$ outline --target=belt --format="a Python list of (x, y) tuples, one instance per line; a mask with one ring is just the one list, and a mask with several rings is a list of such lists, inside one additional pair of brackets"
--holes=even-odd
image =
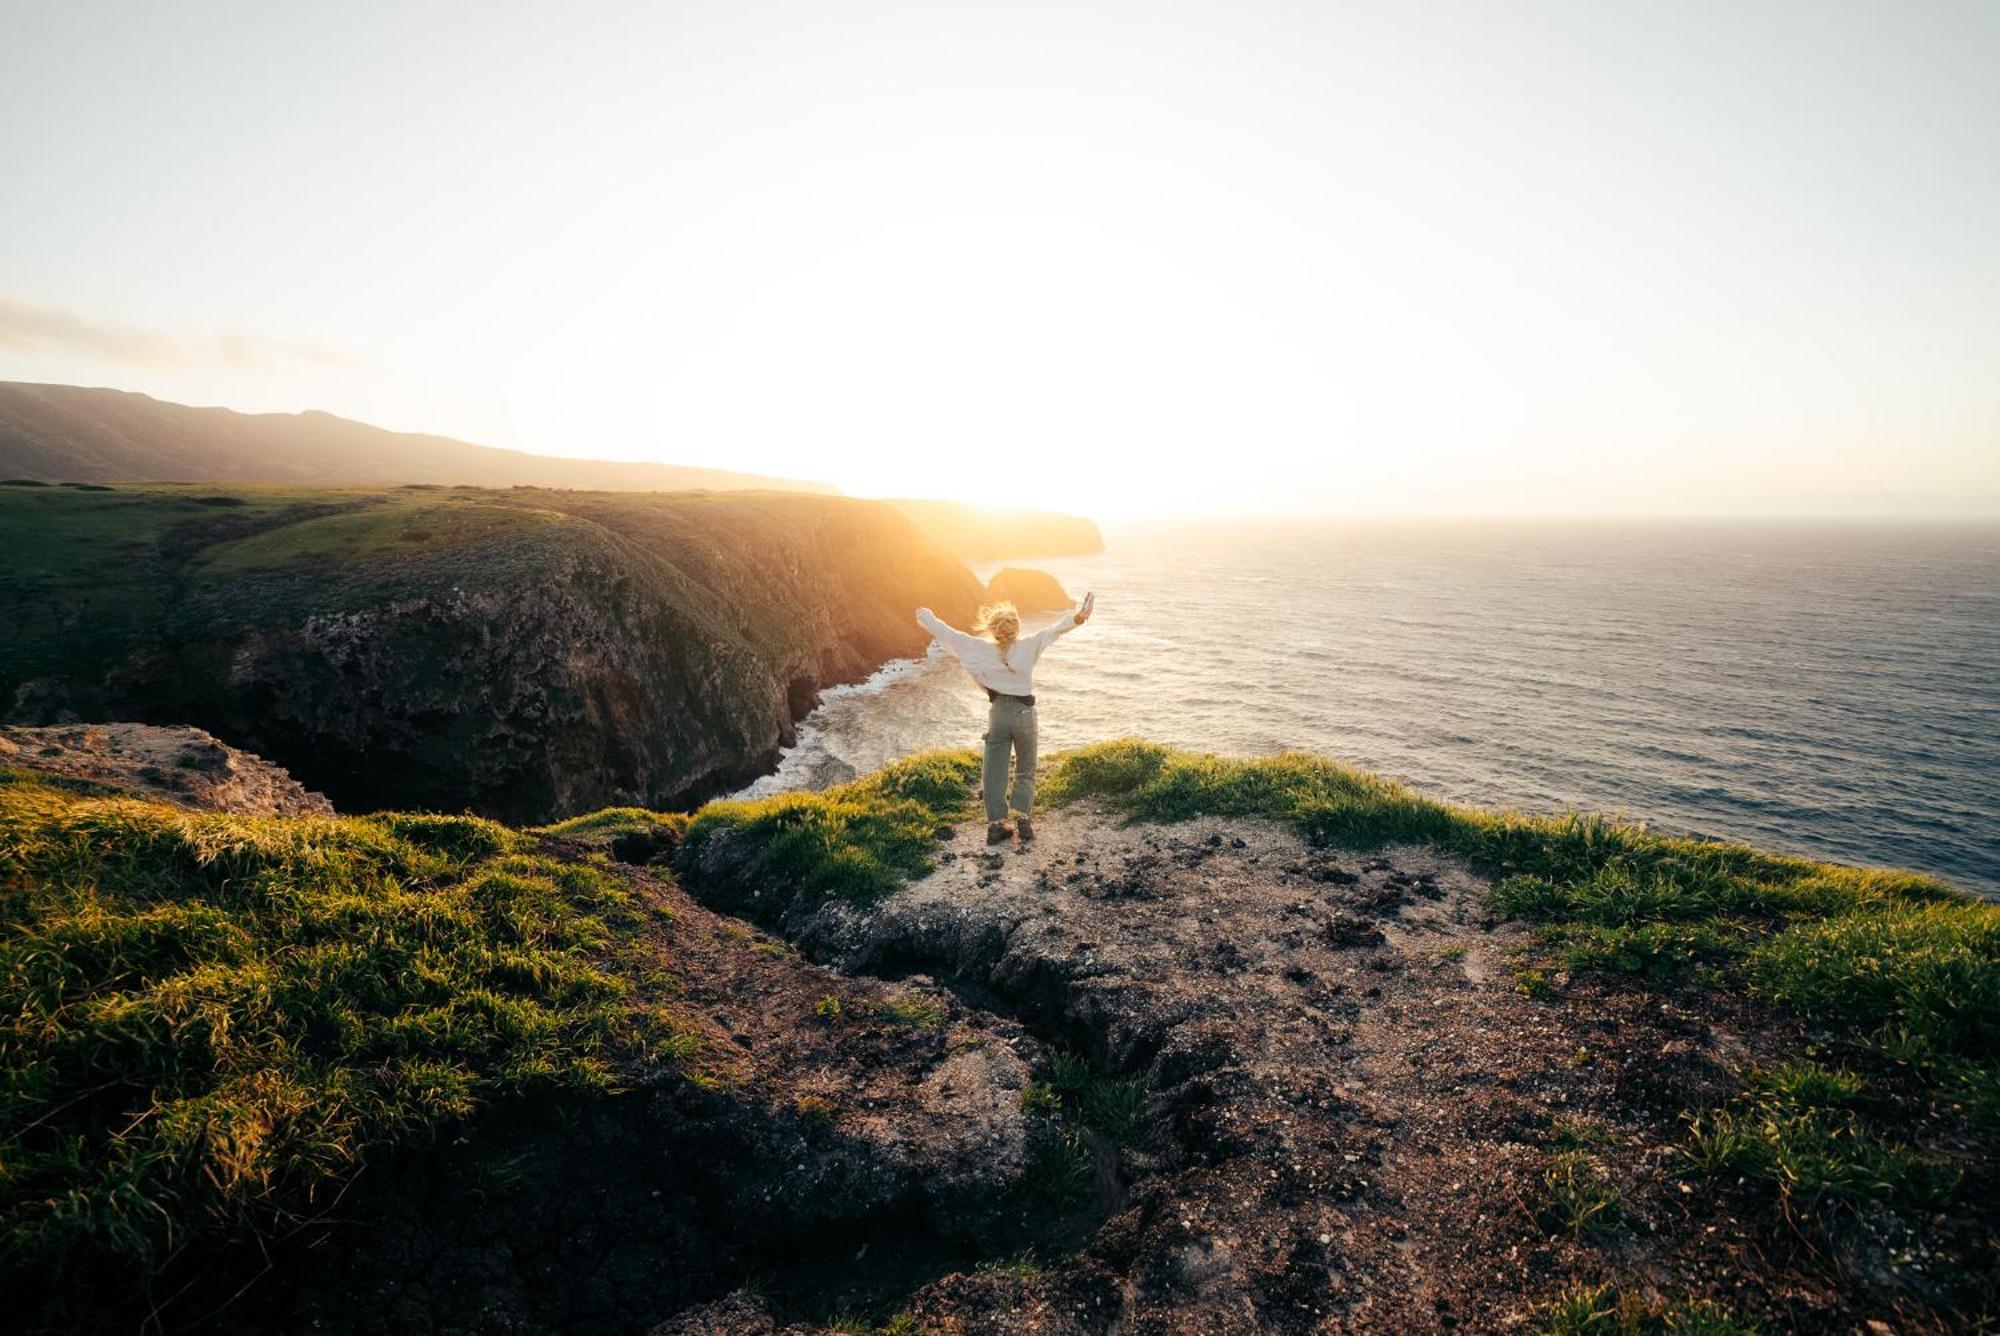
[(1007, 693), (1002, 693), (987, 687), (988, 700), (996, 703), (1003, 700), (1013, 701), (1032, 708), (1035, 704), (1035, 698), (1032, 694), (1026, 695), (1014, 695)]

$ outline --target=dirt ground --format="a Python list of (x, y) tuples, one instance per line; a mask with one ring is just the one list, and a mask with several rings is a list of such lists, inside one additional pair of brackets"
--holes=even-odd
[[(948, 985), (969, 1007), (1014, 1018), (1042, 1041), (1144, 1082), (1148, 1131), (1099, 1178), (1101, 1225), (1075, 1253), (952, 1274), (915, 1292), (907, 1309), (920, 1329), (959, 1332), (1503, 1331), (1523, 1327), (1538, 1304), (1576, 1282), (1608, 1282), (1658, 1303), (1705, 1299), (1776, 1330), (1942, 1331), (1992, 1279), (1976, 1230), (1948, 1248), (1888, 1212), (1850, 1211), (1831, 1232), (1791, 1218), (1767, 1188), (1699, 1177), (1680, 1156), (1685, 1114), (1725, 1102), (1753, 1064), (1795, 1054), (1803, 1036), (1733, 996), (1691, 986), (1565, 979), (1558, 996), (1528, 997), (1514, 976), (1525, 933), (1484, 913), (1485, 883), (1463, 866), (1419, 847), (1360, 855), (1309, 848), (1291, 829), (1263, 821), (1197, 820), (1169, 827), (1133, 825), (1081, 808), (1039, 819), (1036, 844), (988, 851), (976, 827), (952, 833), (936, 873), (874, 906), (773, 906), (771, 924), (810, 956), (849, 973)], [(1613, 1190), (1600, 1230), (1573, 1231), (1548, 1180), (1566, 1150), (1573, 1172)], [(751, 1295), (737, 1294), (723, 1308), (688, 1312), (658, 1331), (770, 1330)], [(701, 869), (682, 870), (698, 895)]]

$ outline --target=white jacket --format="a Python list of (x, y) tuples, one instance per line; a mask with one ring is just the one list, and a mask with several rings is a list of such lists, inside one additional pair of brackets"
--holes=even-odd
[(996, 644), (988, 638), (963, 632), (942, 622), (927, 608), (919, 608), (916, 613), (917, 623), (932, 634), (946, 649), (953, 653), (976, 682), (990, 690), (1008, 695), (1021, 696), (1033, 694), (1033, 669), (1042, 652), (1059, 637), (1076, 627), (1076, 611), (1074, 607), (1051, 625), (1015, 640), (1004, 661)]

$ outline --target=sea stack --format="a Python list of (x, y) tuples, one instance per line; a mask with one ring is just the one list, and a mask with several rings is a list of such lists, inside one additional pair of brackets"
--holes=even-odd
[(1043, 612), (1069, 608), (1073, 601), (1055, 577), (1043, 571), (1026, 568), (1006, 567), (994, 574), (987, 582), (985, 591), (988, 602), (1007, 600), (1023, 613)]

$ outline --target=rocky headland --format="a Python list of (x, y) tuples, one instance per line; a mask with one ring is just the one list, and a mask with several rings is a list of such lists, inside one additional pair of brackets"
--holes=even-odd
[(1044, 571), (1007, 566), (998, 571), (986, 582), (985, 596), (988, 602), (1006, 600), (1025, 613), (1046, 612), (1069, 608), (1074, 602), (1055, 577)]
[(1044, 511), (994, 509), (938, 500), (899, 499), (888, 502), (948, 551), (967, 560), (988, 560), (1020, 557), (1086, 555), (1102, 551), (1105, 544), (1096, 523), (1084, 517)]
[(0, 714), (16, 725), (103, 719), (194, 725), (278, 763), (349, 811), (418, 806), (534, 822), (617, 803), (682, 807), (767, 772), (823, 686), (859, 680), (890, 658), (920, 654), (925, 640), (909, 610), (923, 604), (960, 623), (971, 620), (982, 591), (975, 577), (882, 503), (787, 493), (607, 493), (454, 487), (351, 491), (134, 487), (85, 489), (0, 487), (0, 518), (11, 547), (0, 581)]

